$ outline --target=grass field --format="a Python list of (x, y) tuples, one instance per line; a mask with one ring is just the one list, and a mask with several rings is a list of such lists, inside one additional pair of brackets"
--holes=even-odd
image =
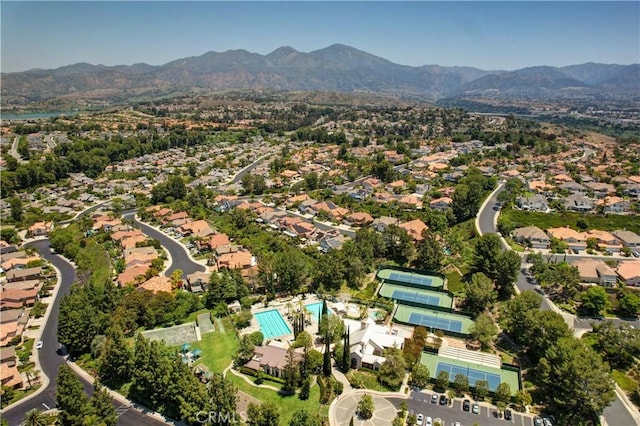
[(224, 318), (222, 321), (226, 331), (224, 334), (217, 331), (208, 333), (202, 335), (202, 340), (191, 344), (191, 349), (198, 349), (202, 350), (202, 355), (200, 359), (196, 364), (202, 363), (208, 367), (213, 372), (221, 372), (231, 363), (233, 354), (235, 354), (239, 346), (238, 340), (235, 334), (232, 330), (234, 329), (228, 318)]
[[(292, 414), (297, 410), (301, 409), (305, 409), (311, 412), (318, 413), (322, 416), (328, 416), (328, 405), (324, 406), (319, 403), (320, 393), (319, 387), (316, 382), (310, 389), (309, 399), (305, 401), (300, 400), (297, 395), (282, 395), (272, 390), (264, 388), (259, 388), (251, 385), (241, 378), (233, 374), (229, 373), (227, 377), (238, 389), (264, 402), (270, 401), (275, 403), (280, 409), (280, 425), (289, 425)], [(278, 386), (274, 383), (268, 382), (269, 385)]]
[(640, 217), (636, 216), (610, 215), (579, 214), (571, 212), (559, 213), (545, 213), (524, 211), (509, 209), (505, 209), (500, 215), (506, 217), (512, 221), (516, 227), (520, 227), (534, 225), (544, 230), (549, 228), (567, 226), (579, 231), (581, 230), (578, 226), (578, 221), (581, 220), (587, 224), (589, 230), (596, 229), (601, 230), (612, 231), (620, 229), (626, 229), (636, 233), (640, 233)]
[(464, 292), (464, 285), (462, 282), (462, 276), (456, 271), (452, 271), (446, 274), (447, 282), (447, 289), (452, 292), (457, 294)]
[(394, 392), (398, 390), (390, 388), (382, 384), (377, 380), (377, 376), (375, 374), (365, 371), (350, 370), (347, 374), (347, 378), (348, 378), (350, 382), (354, 379), (359, 380), (364, 386), (364, 388), (383, 392)]
[(621, 388), (625, 391), (629, 393), (635, 391), (638, 385), (636, 381), (629, 377), (627, 375), (624, 371), (616, 370), (612, 370), (612, 377)]

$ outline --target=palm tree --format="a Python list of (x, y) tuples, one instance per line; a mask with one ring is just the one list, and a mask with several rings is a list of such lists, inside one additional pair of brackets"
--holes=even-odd
[(20, 426), (46, 426), (50, 424), (49, 420), (49, 416), (37, 409), (31, 409), (25, 413), (25, 416)]

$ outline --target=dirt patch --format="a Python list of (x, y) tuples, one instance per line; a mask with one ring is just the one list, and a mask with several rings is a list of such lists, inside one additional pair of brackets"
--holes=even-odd
[(260, 405), (262, 401), (247, 394), (241, 391), (238, 391), (236, 396), (237, 406), (237, 411), (243, 420), (247, 421), (247, 411), (249, 403), (253, 403), (259, 405)]

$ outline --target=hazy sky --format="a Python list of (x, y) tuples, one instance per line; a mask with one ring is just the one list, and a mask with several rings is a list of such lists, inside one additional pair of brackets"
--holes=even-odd
[(285, 44), (305, 53), (336, 43), (346, 44), (401, 64), (417, 66), (427, 64), (472, 66), (484, 69), (515, 69), (536, 65), (560, 66), (590, 62), (627, 64), (640, 62), (640, 2), (455, 2), (83, 2), (13, 2), (2, 0), (0, 4), (1, 26), (1, 70), (6, 73), (34, 68), (51, 68), (81, 62), (109, 65), (130, 64), (141, 62), (158, 65), (183, 57), (200, 55), (206, 52), (239, 49), (266, 54)]

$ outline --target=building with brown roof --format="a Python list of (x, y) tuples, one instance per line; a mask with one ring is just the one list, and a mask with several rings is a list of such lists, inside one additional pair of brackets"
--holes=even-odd
[[(255, 371), (259, 371), (275, 377), (282, 377), (288, 360), (287, 353), (287, 349), (275, 345), (275, 343), (267, 346), (258, 346), (254, 348), (254, 357), (244, 366)], [(294, 353), (297, 360), (303, 358), (299, 347)]]
[(424, 222), (419, 219), (414, 219), (414, 220), (402, 223), (398, 225), (400, 228), (405, 229), (411, 238), (415, 241), (421, 241), (424, 239), (422, 235), (422, 231), (428, 230), (428, 226)]
[(365, 226), (373, 222), (373, 217), (369, 214), (365, 212), (356, 212), (347, 216), (346, 219), (353, 224), (357, 226)]
[(520, 243), (524, 243), (532, 248), (537, 249), (548, 249), (550, 246), (550, 240), (548, 236), (539, 228), (535, 226), (526, 226), (528, 227), (517, 228), (512, 232), (512, 236), (514, 240)]
[(617, 281), (617, 274), (605, 263), (599, 260), (585, 259), (581, 259), (571, 263), (572, 265), (578, 268), (581, 282), (588, 283), (593, 283), (609, 287), (614, 286)]
[(219, 256), (216, 260), (216, 264), (218, 269), (247, 269), (254, 266), (253, 257), (250, 251), (238, 251), (233, 253), (227, 253)]
[(617, 273), (621, 280), (625, 282), (626, 285), (631, 286), (640, 286), (640, 260), (635, 260), (633, 261), (628, 261), (620, 262), (616, 270)]
[(212, 250), (216, 250), (219, 246), (229, 244), (230, 242), (229, 238), (226, 234), (222, 233), (220, 234), (215, 234), (210, 236), (209, 239), (208, 244), (210, 249)]
[(143, 281), (147, 272), (150, 268), (150, 265), (146, 264), (138, 265), (131, 268), (128, 268), (118, 275), (117, 280), (118, 283), (121, 287)]
[(37, 299), (38, 289), (37, 287), (35, 288), (26, 289), (14, 288), (8, 288), (0, 293), (0, 310), (3, 311), (9, 309), (15, 309), (23, 307), (30, 307), (34, 305)]
[(172, 289), (171, 279), (167, 277), (154, 276), (148, 280), (138, 286), (138, 289), (144, 290), (148, 290), (156, 294), (160, 292), (164, 292), (171, 293)]
[(7, 282), (25, 281), (30, 280), (35, 280), (40, 279), (42, 272), (42, 267), (32, 267), (34, 268), (20, 269), (13, 269), (7, 272), (6, 275)]

